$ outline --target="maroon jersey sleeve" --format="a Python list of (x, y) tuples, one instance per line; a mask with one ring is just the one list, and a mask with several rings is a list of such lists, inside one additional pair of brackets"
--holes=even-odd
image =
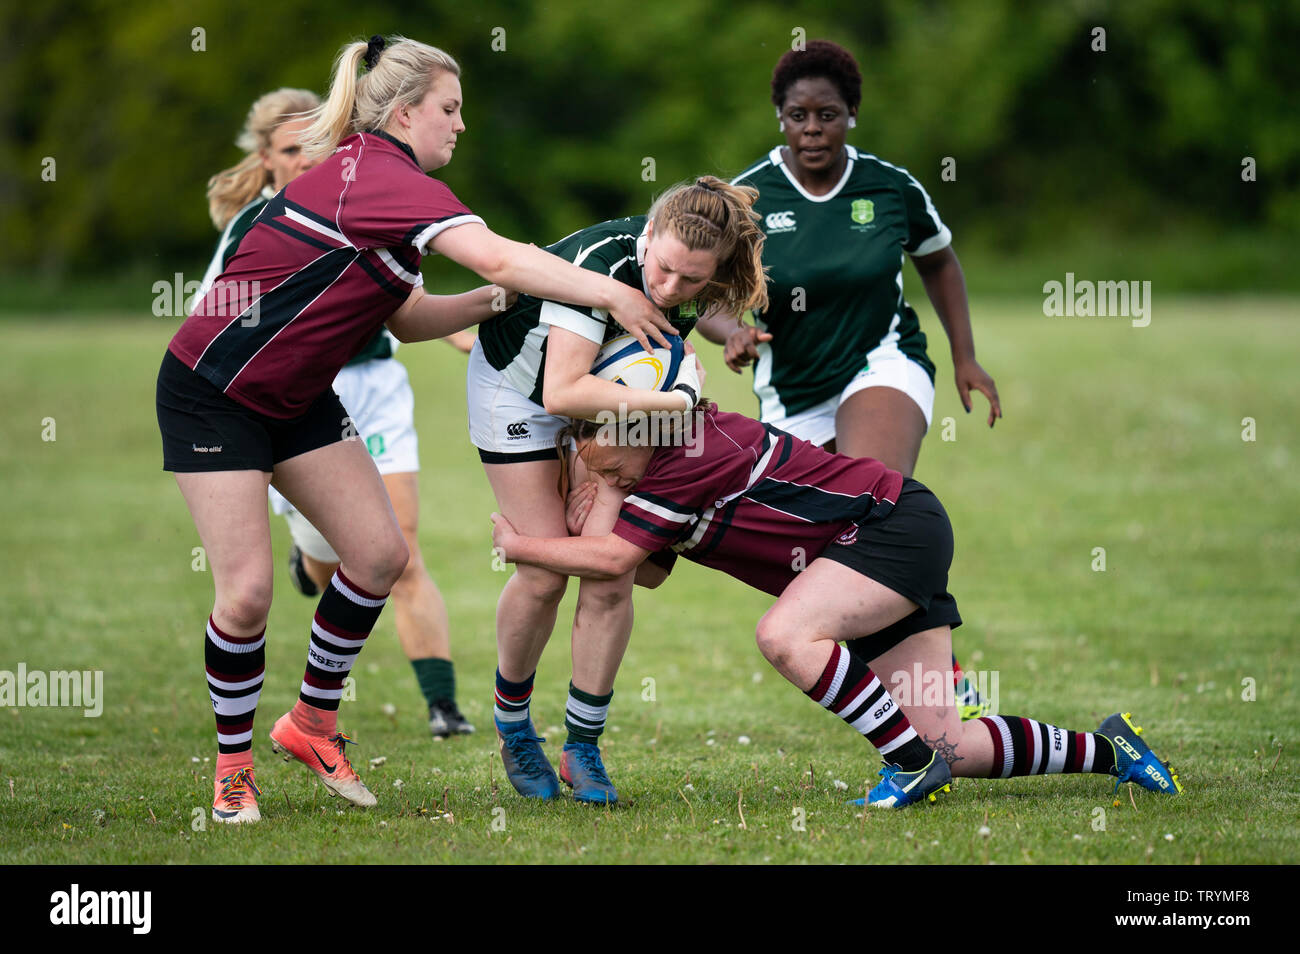
[(762, 454), (763, 426), (753, 421), (752, 434), (736, 434), (735, 428), (719, 429), (715, 407), (711, 412), (699, 415), (695, 440), (682, 446), (664, 447), (656, 450), (645, 474), (625, 500), (613, 532), (627, 541), (652, 552), (666, 548), (684, 536), (706, 509), (721, 506), (748, 487), (752, 471)]
[(359, 158), (354, 176), (343, 191), (339, 222), (342, 231), (355, 246), (365, 248), (392, 248), (411, 245), (422, 255), (428, 254), (428, 243), (445, 229), (470, 222), (484, 222), (455, 196), (447, 185), (422, 173), (399, 153), (375, 142), (373, 137), (362, 137), (373, 154)]

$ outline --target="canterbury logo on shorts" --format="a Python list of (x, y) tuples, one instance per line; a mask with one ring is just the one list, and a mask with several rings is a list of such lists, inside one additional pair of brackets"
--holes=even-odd
[(508, 425), (506, 428), (507, 439), (520, 439), (530, 437), (528, 422), (516, 422)]

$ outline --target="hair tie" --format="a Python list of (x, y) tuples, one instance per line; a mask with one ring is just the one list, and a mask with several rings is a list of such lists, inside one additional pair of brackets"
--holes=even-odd
[(368, 42), (364, 60), (365, 65), (368, 72), (374, 69), (380, 55), (385, 48), (386, 42), (383, 36), (377, 34), (372, 36)]

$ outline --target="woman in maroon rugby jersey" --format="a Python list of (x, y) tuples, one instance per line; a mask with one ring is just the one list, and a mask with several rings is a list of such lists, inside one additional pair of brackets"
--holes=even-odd
[[(835, 454), (739, 414), (721, 413), (712, 404), (662, 440), (632, 446), (628, 430), (577, 421), (556, 440), (572, 446), (576, 481), (594, 478), (627, 493), (614, 530), (609, 535), (547, 539), (523, 536), (495, 513), (493, 541), (507, 560), (599, 580), (627, 574), (663, 549), (717, 569), (779, 598), (757, 625), (758, 648), (785, 678), (863, 733), (887, 758), (883, 781), (867, 796), (870, 804), (900, 808), (934, 794), (955, 775), (988, 778), (1068, 772), (1109, 774), (1170, 795), (1182, 790), (1175, 775), (1138, 738), (1126, 715), (1111, 716), (1094, 732), (1075, 732), (1026, 718), (993, 716), (962, 723), (951, 695), (951, 630), (962, 622), (946, 582), (954, 546), (951, 526), (941, 503), (926, 487), (875, 460)], [(897, 684), (902, 713), (871, 670)], [(911, 745), (911, 724), (920, 735), (919, 745)]]
[(342, 559), (316, 610), (298, 703), (271, 729), (272, 746), (307, 765), (329, 790), (362, 807), (376, 804), (343, 752), (348, 739), (337, 730), (337, 711), (346, 678), (409, 554), (375, 466), (330, 385), (338, 371), (384, 324), (403, 342), (444, 337), (503, 311), (508, 297), (501, 286), (448, 297), (425, 295), (418, 269), (422, 254), (441, 253), (498, 285), (552, 299), (606, 309), (642, 341), (673, 331), (656, 307), (636, 289), (493, 233), (442, 183), (425, 174), (450, 162), (462, 124), (459, 67), (447, 53), (413, 40), (373, 38), (341, 49), (328, 98), (300, 139), (308, 159), (320, 162), (267, 202), (235, 254), (172, 339), (159, 372), (157, 406), (166, 469), (175, 473), (212, 568), (216, 599), (206, 629), (205, 664), (218, 720), (228, 710), (245, 718), (218, 724), (232, 750), (218, 753), (213, 819), (227, 823), (259, 820), (251, 753), (253, 713), (263, 680), (265, 626), (272, 593), (272, 558), (265, 492), (271, 482), (321, 533)]

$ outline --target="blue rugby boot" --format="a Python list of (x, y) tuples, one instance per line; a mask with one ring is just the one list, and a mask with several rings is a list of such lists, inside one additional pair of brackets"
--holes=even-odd
[(952, 776), (948, 763), (935, 752), (926, 768), (911, 772), (904, 772), (898, 764), (886, 764), (880, 771), (883, 780), (870, 791), (866, 799), (860, 798), (850, 803), (859, 806), (866, 804), (876, 807), (900, 809), (922, 801), (935, 802), (939, 793), (951, 791)]
[(541, 746), (545, 739), (537, 736), (530, 719), (515, 723), (504, 723), (494, 719), (500, 742), (500, 750), (507, 777), (517, 792), (524, 797), (544, 799), (556, 798), (560, 793), (559, 781)]
[(618, 802), (618, 795), (604, 768), (598, 745), (586, 743), (568, 743), (562, 749), (560, 776), (572, 789), (575, 801), (603, 804), (614, 804)]
[(1097, 733), (1109, 741), (1114, 749), (1115, 766), (1112, 772), (1117, 778), (1115, 790), (1124, 782), (1134, 782), (1151, 791), (1175, 795), (1184, 791), (1177, 774), (1166, 763), (1162, 762), (1140, 737), (1142, 730), (1131, 721), (1131, 713), (1116, 713), (1107, 718), (1100, 724)]

